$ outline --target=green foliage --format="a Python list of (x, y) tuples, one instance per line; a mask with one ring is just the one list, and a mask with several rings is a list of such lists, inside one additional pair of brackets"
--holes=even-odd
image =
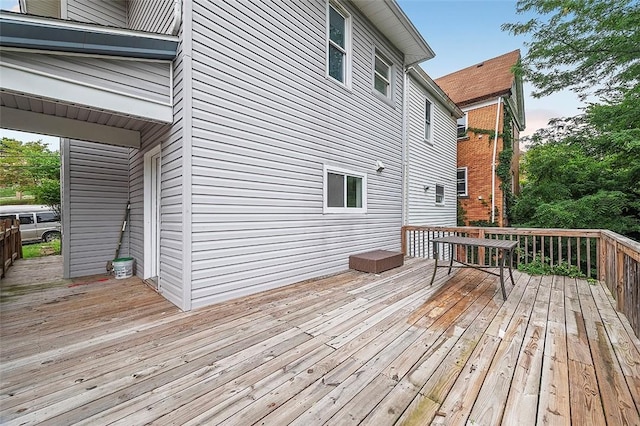
[(460, 200), (457, 200), (457, 226), (465, 226), (467, 218), (466, 214), (466, 210), (462, 207)]
[(29, 258), (40, 257), (50, 255), (59, 255), (61, 252), (61, 241), (57, 239), (47, 243), (33, 244), (24, 245), (22, 248), (23, 254), (23, 258), (27, 259)]
[(528, 263), (519, 263), (518, 268), (517, 269), (530, 275), (550, 275), (567, 276), (573, 278), (588, 278), (580, 270), (579, 268), (573, 265), (569, 265), (568, 263), (563, 261), (558, 264), (551, 265), (551, 261), (549, 258), (536, 255), (532, 261)]
[(505, 103), (504, 113), (502, 138), (503, 142), (503, 148), (498, 157), (498, 164), (496, 168), (496, 175), (500, 178), (501, 182), (500, 187), (504, 195), (504, 208), (507, 219), (510, 223), (512, 220), (512, 213), (514, 202), (515, 202), (512, 190), (512, 183), (511, 168), (513, 156), (513, 119), (511, 111)]
[(640, 235), (640, 194), (634, 172), (637, 167), (636, 161), (628, 161), (628, 157), (614, 152), (596, 152), (592, 144), (593, 140), (583, 141), (583, 145), (577, 145), (565, 140), (564, 142), (542, 144), (531, 148), (525, 155), (523, 166), (527, 174), (527, 182), (513, 210), (514, 221), (518, 226), (554, 228), (595, 229), (608, 229), (632, 237)]
[(522, 170), (528, 179), (513, 210), (514, 222), (521, 226), (573, 228), (597, 228), (610, 229), (636, 239), (640, 238), (640, 2), (633, 0), (519, 0), (516, 7), (519, 13), (537, 13), (537, 17), (523, 23), (505, 24), (502, 28), (515, 35), (530, 34), (529, 52), (518, 70), (538, 88), (534, 96), (544, 96), (567, 88), (584, 97), (594, 93), (601, 95), (601, 102), (588, 106), (584, 115), (568, 119), (555, 119), (549, 127), (536, 132), (531, 139), (532, 145), (524, 158)]
[(532, 40), (527, 43), (528, 53), (518, 70), (539, 89), (532, 95), (540, 97), (568, 88), (585, 97), (596, 87), (602, 87), (599, 92), (606, 95), (614, 87), (632, 87), (637, 84), (640, 73), (640, 3), (634, 0), (518, 0), (516, 8), (519, 14), (535, 12), (538, 16), (525, 22), (503, 24), (502, 29), (514, 35), (530, 34)]
[(13, 191), (29, 192), (33, 194), (37, 203), (45, 204), (57, 209), (60, 203), (60, 156), (58, 152), (53, 152), (48, 149), (47, 145), (40, 141), (24, 143), (20, 141), (3, 137), (0, 146), (0, 157), (2, 161), (0, 165), (0, 186), (9, 188)]

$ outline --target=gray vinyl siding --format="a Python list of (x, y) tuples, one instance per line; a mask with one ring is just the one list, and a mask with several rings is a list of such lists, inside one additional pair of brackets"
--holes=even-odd
[[(456, 157), (457, 153), (456, 136), (456, 120), (443, 105), (438, 102), (418, 83), (411, 76), (410, 81), (409, 111), (408, 182), (408, 224), (413, 225), (444, 226), (456, 226)], [(429, 143), (424, 140), (425, 99), (430, 99), (432, 106), (432, 139)], [(435, 200), (436, 184), (445, 186), (445, 200), (444, 205), (436, 205)], [(429, 187), (428, 192), (424, 190), (425, 185)]]
[(144, 156), (150, 149), (167, 140), (170, 130), (170, 126), (157, 124), (150, 124), (141, 130), (141, 146), (139, 150), (131, 150), (129, 162), (130, 164), (130, 199), (131, 203), (130, 226), (130, 244), (131, 256), (135, 258), (137, 266), (136, 274), (140, 277), (143, 277), (144, 267)]
[(2, 53), (2, 61), (6, 63), (24, 67), (37, 72), (53, 75), (66, 80), (143, 98), (162, 103), (169, 103), (170, 99), (171, 63), (167, 62), (146, 62), (61, 55), (7, 51)]
[(60, 18), (60, 0), (41, 0), (37, 1), (31, 1), (26, 4), (26, 13), (34, 15), (57, 18)]
[[(64, 160), (69, 162), (65, 166), (69, 174), (64, 177), (69, 186), (67, 204), (64, 211), (68, 216), (69, 229), (64, 230), (67, 235), (69, 247), (68, 276), (73, 277), (106, 273), (106, 263), (114, 257), (127, 204), (129, 187), (129, 148), (120, 147), (75, 140), (70, 140)], [(129, 256), (129, 231), (126, 231), (121, 248), (120, 257)]]
[[(347, 269), (348, 255), (374, 249), (399, 250), (402, 194), (401, 162), (402, 132), (402, 55), (373, 29), (354, 7), (345, 4), (353, 18), (353, 83), (350, 91), (325, 77), (325, 25), (326, 3), (322, 1), (288, 2), (264, 2), (243, 0), (225, 3), (198, 1), (193, 2), (193, 123), (192, 158), (192, 307), (196, 307)], [(365, 215), (323, 214), (323, 164), (368, 174), (368, 210)], [(371, 67), (373, 52), (377, 46), (395, 65), (393, 80), (395, 96), (390, 104), (373, 95)], [(375, 171), (376, 159), (387, 166), (381, 174)]]
[(66, 14), (66, 19), (74, 20), (82, 22), (99, 24), (123, 28), (127, 28), (128, 21), (127, 18), (127, 4), (125, 0), (66, 0), (67, 7)]
[(173, 24), (174, 0), (130, 0), (128, 11), (129, 29), (151, 32), (169, 34)]

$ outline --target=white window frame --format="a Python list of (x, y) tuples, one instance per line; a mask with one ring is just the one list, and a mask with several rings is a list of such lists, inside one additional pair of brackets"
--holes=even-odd
[[(393, 63), (384, 55), (380, 53), (378, 49), (375, 49), (372, 67), (372, 80), (373, 90), (375, 94), (387, 100), (392, 99), (393, 91), (393, 87), (392, 83), (394, 74)], [(384, 76), (376, 70), (376, 60), (380, 61), (387, 66), (388, 70), (388, 75)], [(382, 93), (377, 89), (375, 84), (376, 80), (376, 76), (382, 80), (386, 83), (386, 93)]]
[[(458, 167), (456, 171), (456, 192), (458, 197), (467, 197), (468, 195), (468, 168), (466, 167)], [(458, 190), (458, 184), (460, 180), (457, 175), (457, 173), (461, 171), (464, 171), (464, 189), (465, 189), (464, 193), (459, 193)]]
[[(441, 206), (445, 205), (445, 186), (440, 184), (436, 184), (435, 187), (435, 204), (439, 206)], [(440, 201), (438, 201), (438, 189), (441, 188), (442, 188), (442, 200)]]
[[(323, 213), (336, 214), (334, 213), (345, 214), (362, 214), (367, 212), (367, 174), (346, 169), (327, 165), (324, 165), (323, 170)], [(358, 208), (352, 207), (346, 207), (347, 202), (346, 198), (347, 194), (346, 189), (346, 184), (345, 182), (344, 203), (345, 207), (328, 207), (328, 173), (331, 173), (355, 177), (362, 179), (362, 207)]]
[[(347, 12), (345, 8), (335, 1), (328, 1), (326, 9), (326, 46), (325, 51), (326, 55), (325, 60), (325, 75), (328, 79), (348, 88), (351, 88), (351, 73), (352, 51), (352, 43), (351, 39), (352, 29), (352, 20), (351, 15)], [(344, 48), (334, 43), (330, 38), (330, 9), (332, 8), (344, 18), (345, 22), (345, 44)], [(333, 46), (344, 53), (344, 61), (343, 65), (344, 81), (340, 81), (331, 76), (329, 72), (330, 50), (330, 46)]]
[(424, 102), (425, 107), (424, 120), (424, 140), (428, 142), (432, 142), (433, 126), (433, 116), (434, 104), (427, 98), (425, 98), (425, 104)]
[[(464, 116), (457, 120), (457, 126), (456, 131), (457, 139), (463, 139), (467, 137), (468, 135), (468, 113), (466, 112), (464, 112)], [(465, 131), (464, 135), (460, 136), (458, 133), (459, 124), (458, 123), (459, 120), (463, 120), (464, 122)]]

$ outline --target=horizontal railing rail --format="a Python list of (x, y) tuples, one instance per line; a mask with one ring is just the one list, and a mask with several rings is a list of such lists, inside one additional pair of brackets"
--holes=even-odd
[[(408, 256), (431, 259), (433, 255), (433, 238), (445, 236), (460, 236), (495, 239), (506, 239), (518, 242), (517, 253), (514, 259), (517, 264), (529, 264), (533, 262), (540, 265), (552, 267), (556, 266), (568, 270), (581, 272), (586, 277), (599, 280), (607, 286), (616, 300), (617, 309), (626, 315), (637, 336), (640, 336), (640, 243), (610, 231), (604, 230), (515, 228), (471, 227), (435, 227), (409, 226), (402, 226), (401, 243), (403, 253)], [(452, 254), (455, 259), (484, 266), (498, 266), (498, 250), (458, 247), (454, 253), (443, 252), (439, 255), (447, 259)]]

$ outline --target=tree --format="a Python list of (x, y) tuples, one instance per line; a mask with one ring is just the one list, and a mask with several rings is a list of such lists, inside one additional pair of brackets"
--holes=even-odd
[(45, 204), (57, 209), (60, 203), (60, 158), (59, 153), (50, 151), (47, 145), (41, 141), (29, 142), (25, 143), (17, 140), (3, 137), (0, 146), (0, 186), (10, 187), (20, 191), (28, 191), (33, 193), (37, 203)]
[(514, 209), (515, 223), (525, 226), (575, 228), (606, 228), (636, 238), (640, 237), (640, 3), (636, 0), (518, 0), (517, 13), (534, 13), (538, 16), (525, 22), (502, 25), (504, 29), (515, 35), (529, 34), (532, 40), (526, 44), (529, 49), (516, 72), (521, 72), (537, 89), (533, 96), (542, 97), (564, 89), (570, 89), (584, 99), (593, 94), (600, 95), (600, 102), (588, 105), (584, 116), (552, 121), (549, 128), (537, 131), (531, 139), (531, 148), (525, 155), (523, 167), (527, 180)]
[(538, 16), (525, 22), (503, 24), (502, 29), (516, 35), (531, 35), (531, 41), (526, 43), (528, 52), (519, 69), (537, 89), (533, 96), (542, 97), (564, 89), (571, 89), (584, 98), (596, 88), (597, 93), (608, 96), (613, 92), (637, 86), (640, 75), (640, 3), (636, 0), (519, 0), (516, 7), (517, 13), (522, 14), (535, 12)]

